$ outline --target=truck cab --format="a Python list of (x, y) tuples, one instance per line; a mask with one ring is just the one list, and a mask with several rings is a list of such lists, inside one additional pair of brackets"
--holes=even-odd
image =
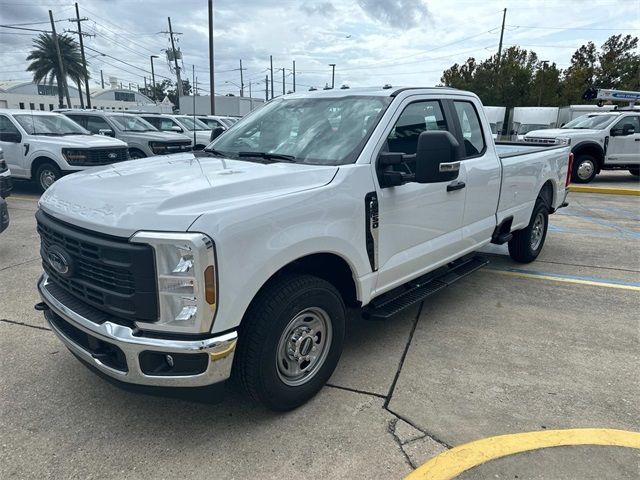
[(574, 183), (590, 183), (598, 173), (604, 170), (627, 170), (636, 177), (640, 174), (640, 108), (620, 109), (583, 115), (569, 122), (559, 129), (533, 131), (524, 136), (524, 141), (533, 144), (538, 144), (558, 138), (565, 138), (570, 140), (572, 151), (575, 157), (572, 174)]

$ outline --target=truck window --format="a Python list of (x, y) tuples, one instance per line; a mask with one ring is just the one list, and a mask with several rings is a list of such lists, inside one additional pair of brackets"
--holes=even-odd
[(7, 133), (20, 135), (20, 133), (16, 126), (6, 117), (2, 115), (0, 115), (0, 133)]
[(105, 129), (112, 130), (111, 126), (107, 122), (104, 118), (97, 116), (89, 116), (87, 119), (87, 123), (86, 127), (90, 132), (94, 134), (98, 134), (100, 129)]
[(66, 116), (73, 121), (79, 125), (85, 128), (86, 128), (86, 117), (82, 115), (73, 115), (67, 114)]
[(612, 129), (623, 128), (625, 124), (629, 124), (634, 127), (635, 133), (640, 133), (640, 116), (627, 116), (619, 120), (616, 124), (612, 126)]
[(454, 101), (456, 114), (462, 133), (466, 158), (477, 156), (483, 153), (485, 149), (485, 144), (480, 121), (476, 110), (474, 106), (471, 102), (461, 101)]
[(441, 107), (438, 101), (423, 101), (413, 103), (407, 106), (400, 116), (394, 127), (387, 138), (388, 151), (409, 154), (415, 154), (417, 149), (417, 143), (420, 133), (431, 130), (448, 130)]

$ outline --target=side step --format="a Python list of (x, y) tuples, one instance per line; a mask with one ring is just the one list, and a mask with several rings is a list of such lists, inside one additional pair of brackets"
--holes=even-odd
[(488, 264), (488, 260), (483, 256), (475, 254), (455, 261), (444, 267), (432, 273), (411, 281), (404, 285), (376, 298), (362, 310), (362, 314), (365, 319), (380, 320), (386, 320), (403, 310), (419, 302), (438, 291)]

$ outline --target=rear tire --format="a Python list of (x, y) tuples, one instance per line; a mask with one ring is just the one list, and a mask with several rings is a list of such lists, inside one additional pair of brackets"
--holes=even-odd
[(640, 176), (640, 168), (633, 168), (629, 169), (630, 174), (634, 176)]
[(577, 156), (573, 164), (572, 181), (575, 183), (589, 183), (595, 178), (598, 168), (598, 163), (596, 159), (590, 155), (582, 154)]
[(247, 312), (241, 325), (238, 346), (234, 360), (233, 376), (253, 399), (276, 411), (287, 411), (302, 405), (320, 390), (334, 371), (342, 351), (345, 322), (345, 307), (339, 292), (329, 282), (309, 275), (291, 274), (275, 280), (261, 291)]
[(529, 263), (535, 260), (543, 248), (548, 228), (548, 208), (542, 199), (538, 198), (533, 211), (529, 225), (525, 228), (513, 233), (513, 238), (509, 241), (508, 246), (509, 253), (512, 259), (521, 263)]
[(41, 191), (43, 192), (59, 179), (61, 178), (61, 171), (55, 163), (47, 161), (40, 164), (36, 170), (34, 179), (38, 186)]

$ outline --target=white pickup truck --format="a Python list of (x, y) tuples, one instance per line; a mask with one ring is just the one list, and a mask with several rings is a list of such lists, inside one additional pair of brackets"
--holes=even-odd
[(569, 122), (559, 129), (534, 130), (524, 136), (524, 141), (533, 144), (553, 143), (559, 139), (568, 139), (575, 158), (572, 175), (574, 183), (590, 183), (601, 170), (627, 170), (634, 176), (640, 175), (640, 108), (625, 108), (601, 113), (590, 113), (579, 117)]
[(63, 178), (42, 196), (37, 214), (44, 273), (37, 286), (43, 301), (37, 305), (63, 343), (82, 361), (100, 373), (125, 384), (194, 388), (218, 384), (233, 375), (252, 397), (279, 411), (294, 408), (313, 396), (330, 377), (340, 357), (345, 333), (346, 306), (359, 307), (367, 318), (386, 319), (487, 263), (473, 252), (490, 243), (507, 243), (514, 260), (532, 262), (544, 246), (549, 214), (566, 204), (569, 149), (564, 144), (544, 147), (510, 144), (496, 147), (477, 95), (448, 88), (339, 89), (279, 96), (245, 118), (206, 148), (207, 156), (197, 158), (191, 153), (122, 163)]

